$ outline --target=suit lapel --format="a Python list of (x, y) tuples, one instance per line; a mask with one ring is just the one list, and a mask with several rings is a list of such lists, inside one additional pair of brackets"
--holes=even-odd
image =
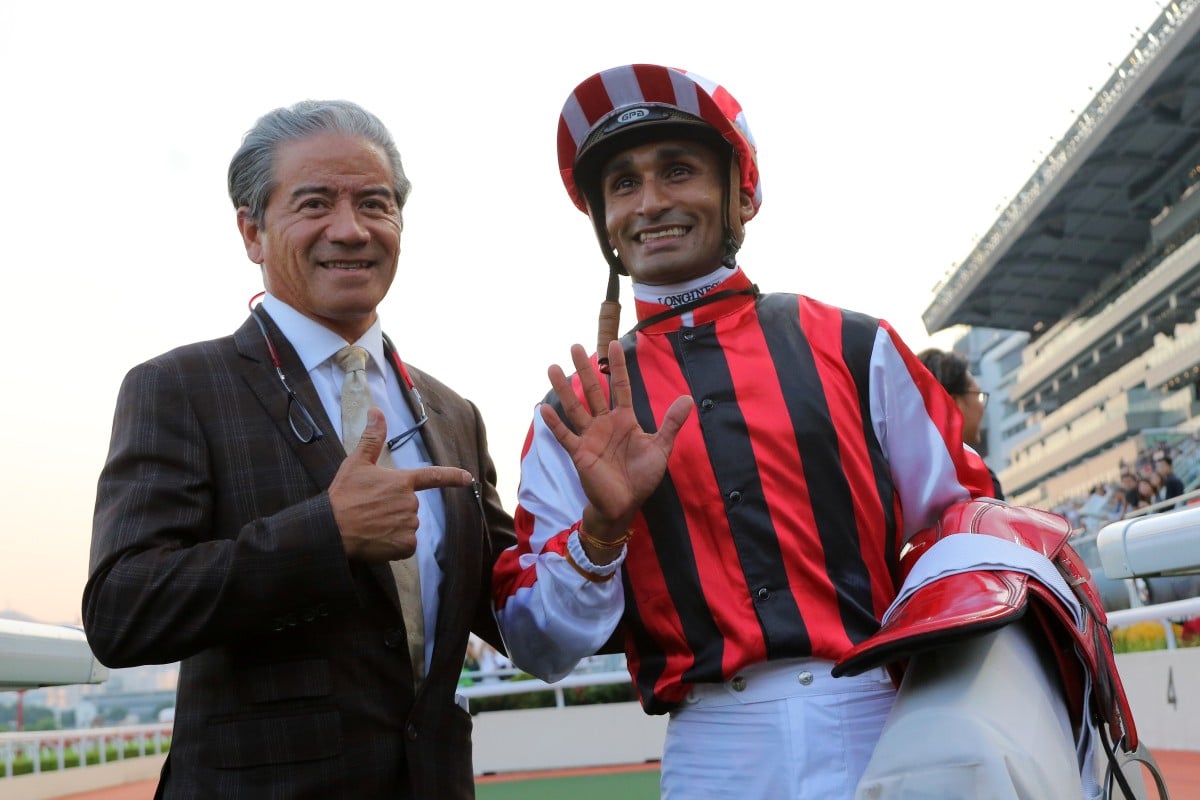
[[(438, 609), (431, 662), (435, 665), (449, 653), (442, 644), (454, 641), (453, 632), (470, 623), (459, 621), (458, 616), (469, 610), (460, 599), (470, 594), (461, 583), (475, 575), (468, 567), (470, 555), (463, 550), (467, 532), (477, 528), (466, 515), (474, 509), (474, 498), (470, 488), (450, 487), (441, 490), (445, 517), (443, 541), (438, 560), (442, 580), (439, 590)], [(447, 400), (433, 381), (422, 381), (420, 386), (428, 418), (421, 435), (433, 464), (468, 468), (471, 462), (465, 458), (462, 433), (448, 418), (446, 412)], [(424, 375), (409, 365), (408, 370), (420, 379)]]
[(283, 373), (291, 387), (320, 429), (321, 438), (305, 443), (296, 436), (288, 419), (289, 396), (271, 361), (269, 350), (258, 326), (253, 319), (248, 319), (235, 334), (235, 342), (242, 359), (240, 367), (242, 377), (272, 420), (283, 439), (291, 448), (312, 478), (318, 491), (327, 489), (345, 456), (340, 440), (333, 432), (332, 425), (295, 350), (266, 314), (260, 309), (280, 360)]
[[(292, 430), (288, 417), (288, 395), (270, 359), (270, 353), (256, 322), (249, 318), (234, 335), (239, 354), (243, 357), (242, 376), (314, 482), (315, 492), (327, 490), (346, 455), (340, 439), (334, 432), (333, 427), (297, 353), (266, 312), (260, 309), (289, 384), (320, 429), (322, 437), (307, 443), (302, 442)], [(364, 566), (389, 599), (392, 606), (399, 615), (399, 598), (393, 574), (387, 563), (371, 563)]]

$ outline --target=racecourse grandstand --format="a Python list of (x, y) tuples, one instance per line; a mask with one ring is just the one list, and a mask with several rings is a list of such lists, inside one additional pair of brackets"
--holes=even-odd
[(981, 387), (991, 392), (983, 451), (1011, 502), (1048, 508), (1083, 503), (1097, 484), (1115, 485), (1122, 471), (1139, 468), (1154, 451), (1188, 456), (1175, 466), (1189, 492), (1200, 484), (1200, 467), (1193, 459), (1200, 417), (1200, 93), (1200, 0), (1169, 3), (966, 259), (940, 285), (922, 319), (930, 333), (961, 324), (973, 329), (955, 348), (967, 352)]

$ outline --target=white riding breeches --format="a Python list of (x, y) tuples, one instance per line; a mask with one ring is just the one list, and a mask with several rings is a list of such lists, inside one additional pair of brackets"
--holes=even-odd
[(755, 664), (724, 683), (696, 685), (683, 706), (670, 714), (662, 764), (661, 797), (667, 800), (798, 800), (850, 798), (869, 760), (896, 694), (887, 672), (876, 668), (858, 676), (834, 678), (830, 675), (832, 662), (813, 659), (795, 659)]

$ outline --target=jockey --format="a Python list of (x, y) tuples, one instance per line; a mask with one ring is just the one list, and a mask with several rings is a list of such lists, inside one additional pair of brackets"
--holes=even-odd
[[(986, 494), (993, 485), (984, 465), (963, 448), (962, 414), (889, 323), (793, 293), (761, 292), (738, 263), (738, 252), (763, 199), (754, 140), (740, 103), (727, 89), (690, 71), (651, 64), (630, 64), (592, 75), (571, 91), (558, 120), (560, 174), (572, 202), (589, 217), (610, 272), (596, 353), (572, 347), (573, 376), (551, 366), (552, 391), (539, 406), (524, 447), (516, 523), (518, 542), (497, 560), (493, 589), (498, 621), (514, 664), (550, 682), (563, 677), (583, 658), (606, 648), (621, 647), (645, 712), (669, 715), (661, 772), (663, 798), (851, 798), (869, 762), (897, 693), (883, 662), (835, 678), (835, 664), (876, 635), (886, 610), (896, 601), (902, 547), (952, 506)], [(618, 338), (620, 276), (631, 279), (638, 324)]]

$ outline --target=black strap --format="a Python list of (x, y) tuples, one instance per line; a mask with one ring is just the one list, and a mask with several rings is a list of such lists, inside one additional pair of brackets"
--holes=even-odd
[(756, 296), (761, 293), (756, 284), (752, 284), (750, 287), (741, 289), (728, 289), (708, 294), (698, 299), (669, 309), (642, 320), (631, 329), (630, 333), (636, 332), (662, 321), (698, 308), (733, 296), (742, 295)]
[(1133, 752), (1126, 752), (1123, 747), (1123, 741), (1115, 747), (1109, 743), (1109, 728), (1102, 722), (1097, 725), (1097, 732), (1108, 761), (1103, 788), (1103, 797), (1107, 800), (1113, 797), (1114, 781), (1120, 789), (1124, 798), (1134, 798), (1140, 796), (1135, 794), (1123, 769), (1130, 764), (1140, 764), (1152, 775), (1159, 800), (1170, 800), (1163, 776), (1152, 754), (1142, 741)]

